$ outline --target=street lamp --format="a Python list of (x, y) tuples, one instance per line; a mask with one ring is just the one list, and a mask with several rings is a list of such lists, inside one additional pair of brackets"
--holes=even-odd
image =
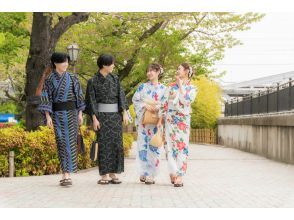
[(77, 44), (75, 43), (72, 44), (67, 47), (67, 50), (70, 57), (70, 63), (73, 67), (73, 73), (76, 73), (76, 69), (75, 68), (79, 53), (79, 48)]

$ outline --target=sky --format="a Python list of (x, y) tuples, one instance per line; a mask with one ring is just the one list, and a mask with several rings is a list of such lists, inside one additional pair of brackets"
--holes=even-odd
[(237, 32), (233, 34), (236, 38), (240, 39), (243, 44), (226, 50), (224, 59), (215, 65), (217, 72), (226, 71), (226, 75), (220, 79), (220, 83), (224, 85), (230, 84), (272, 75), (290, 71), (294, 71), (294, 13), (288, 13), (276, 12), (274, 13), (266, 13), (266, 16), (260, 21), (251, 25), (251, 29), (243, 32)]

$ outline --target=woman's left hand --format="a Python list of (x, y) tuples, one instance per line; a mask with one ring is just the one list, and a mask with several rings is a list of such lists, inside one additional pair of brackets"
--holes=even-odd
[(176, 76), (176, 80), (177, 84), (179, 87), (180, 89), (182, 87), (182, 83), (183, 83), (181, 79), (179, 78), (181, 77)]
[(83, 123), (83, 118), (82, 111), (79, 111), (78, 119), (78, 123), (80, 127)]

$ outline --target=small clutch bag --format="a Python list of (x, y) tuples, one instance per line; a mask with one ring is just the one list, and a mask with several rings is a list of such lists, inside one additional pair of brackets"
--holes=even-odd
[[(159, 118), (157, 113), (155, 112), (148, 111), (147, 108), (146, 110), (143, 117), (142, 124), (147, 125), (145, 124), (150, 124), (157, 125)], [(144, 100), (145, 103), (149, 105), (155, 106), (158, 103), (152, 100), (146, 100), (148, 99)]]
[(162, 128), (159, 128), (154, 136), (152, 137), (150, 141), (150, 145), (151, 145), (158, 148), (162, 147), (164, 143), (163, 137), (163, 133)]
[(151, 124), (156, 125), (158, 122), (159, 118), (157, 113), (155, 112), (153, 112), (146, 110), (144, 114), (142, 124), (146, 125), (147, 124)]
[(85, 147), (82, 134), (81, 129), (79, 126), (79, 131), (77, 141), (78, 153), (83, 154), (85, 153)]
[(94, 161), (96, 161), (98, 157), (98, 143), (97, 141), (93, 141), (91, 146), (90, 153), (90, 159)]

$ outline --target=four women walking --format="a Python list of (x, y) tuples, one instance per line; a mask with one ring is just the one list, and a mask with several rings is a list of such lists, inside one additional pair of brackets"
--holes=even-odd
[[(73, 184), (69, 174), (77, 171), (77, 146), (78, 126), (83, 123), (82, 111), (89, 115), (93, 123), (93, 128), (96, 133), (96, 141), (98, 145), (98, 151), (97, 160), (100, 177), (98, 184), (117, 184), (122, 183), (116, 175), (124, 172), (124, 153), (122, 135), (122, 123), (127, 125), (129, 120), (128, 109), (128, 103), (123, 89), (120, 83), (118, 76), (112, 73), (115, 61), (113, 56), (104, 53), (97, 59), (98, 71), (87, 83), (86, 95), (84, 103), (82, 90), (78, 78), (73, 74), (66, 71), (70, 60), (68, 54), (54, 53), (51, 58), (53, 70), (46, 69), (45, 74), (41, 98), (41, 103), (38, 108), (46, 118), (46, 122), (49, 127), (54, 128), (60, 165), (63, 175), (59, 185), (65, 186)], [(150, 143), (151, 139), (157, 132), (162, 131), (168, 163), (168, 167), (172, 184), (176, 187), (184, 186), (182, 178), (185, 174), (187, 169), (187, 161), (189, 144), (191, 104), (196, 96), (196, 88), (190, 83), (193, 73), (191, 66), (185, 62), (177, 68), (176, 81), (166, 88), (159, 80), (163, 74), (163, 69), (159, 64), (153, 63), (148, 66), (146, 73), (148, 81), (139, 86), (132, 99), (136, 115), (136, 123), (138, 135), (137, 140), (137, 154), (136, 159), (141, 182), (148, 184), (154, 184), (159, 170), (161, 148)], [(146, 122), (145, 117), (146, 112), (156, 116), (156, 120), (152, 123)]]

